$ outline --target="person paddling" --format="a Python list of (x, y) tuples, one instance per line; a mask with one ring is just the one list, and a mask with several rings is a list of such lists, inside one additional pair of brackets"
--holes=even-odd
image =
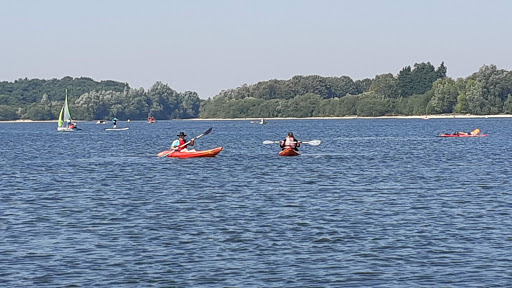
[(183, 152), (194, 151), (192, 148), (192, 150), (188, 150), (187, 148), (190, 144), (190, 146), (194, 146), (196, 140), (192, 139), (189, 144), (185, 145), (183, 145), (187, 143), (187, 141), (185, 138), (187, 135), (184, 134), (184, 132), (179, 132), (179, 133), (177, 136), (180, 138), (172, 142), (170, 149), (173, 151)]
[(300, 142), (294, 136), (292, 132), (289, 132), (284, 140), (280, 142), (280, 147), (284, 150), (288, 148), (290, 148), (296, 151), (298, 151), (298, 147), (300, 147)]
[(113, 124), (113, 128), (116, 129), (117, 127), (117, 118), (115, 118), (112, 120)]

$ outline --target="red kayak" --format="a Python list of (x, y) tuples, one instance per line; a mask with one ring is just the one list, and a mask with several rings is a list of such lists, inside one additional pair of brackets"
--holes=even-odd
[(176, 151), (168, 155), (168, 157), (181, 158), (186, 158), (207, 157), (214, 157), (222, 151), (223, 147), (218, 147), (213, 149), (200, 151), (182, 152), (178, 152)]
[(300, 155), (300, 152), (291, 148), (287, 148), (283, 150), (279, 153), (279, 156), (296, 156)]
[(167, 151), (163, 151), (157, 154), (158, 157), (163, 157), (168, 156), (166, 157), (181, 158), (187, 158), (208, 157), (214, 157), (222, 151), (223, 147), (218, 147), (213, 149), (200, 151), (180, 152), (176, 151), (172, 152), (168, 150)]
[(440, 137), (485, 137), (489, 135), (487, 134), (482, 134), (474, 135), (466, 134), (468, 135), (464, 134), (441, 134)]

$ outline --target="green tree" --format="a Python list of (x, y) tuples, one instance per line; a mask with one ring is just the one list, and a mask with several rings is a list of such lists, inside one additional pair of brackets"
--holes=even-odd
[(397, 80), (397, 84), (398, 93), (400, 97), (407, 97), (413, 94), (414, 94), (415, 89), (414, 88), (412, 71), (410, 66), (406, 66), (398, 73)]
[(512, 94), (509, 94), (506, 101), (504, 103), (504, 107), (503, 112), (507, 114), (512, 114)]
[(287, 105), (283, 108), (281, 113), (282, 117), (312, 117), (315, 110), (316, 106), (322, 99), (322, 97), (316, 94), (310, 93), (305, 94), (297, 96), (291, 100), (287, 101)]
[(34, 104), (30, 106), (25, 115), (25, 119), (26, 118), (34, 120), (49, 120), (57, 118), (53, 114), (52, 112), (47, 106), (39, 104)]
[(17, 109), (14, 107), (6, 105), (0, 105), (0, 121), (4, 121), (20, 119), (16, 112)]
[(488, 112), (487, 102), (483, 95), (484, 95), (483, 85), (479, 81), (469, 80), (466, 91), (466, 97), (468, 105), (468, 112), (474, 114), (487, 114)]
[(437, 79), (441, 79), (446, 78), (447, 68), (444, 64), (444, 60), (436, 70), (437, 78)]
[(362, 94), (360, 93), (368, 92), (371, 86), (373, 80), (368, 78), (366, 78), (364, 79), (355, 81), (355, 85), (357, 89), (357, 91), (355, 94), (351, 94), (353, 95)]
[(433, 92), (433, 96), (430, 102), (431, 107), (433, 113), (451, 113), (453, 109), (457, 102), (457, 98), (459, 94), (459, 92), (455, 84), (455, 81), (450, 78), (442, 78), (435, 81), (432, 88)]
[(362, 97), (358, 96), (356, 96), (350, 95), (352, 96), (347, 96), (339, 99), (338, 103), (337, 103), (335, 116), (342, 116), (357, 115), (357, 106), (358, 100)]
[(373, 81), (369, 91), (374, 93), (383, 100), (386, 98), (394, 98), (398, 97), (398, 90), (396, 86), (397, 82), (394, 76), (390, 73), (387, 74), (377, 75)]
[(379, 116), (383, 116), (389, 113), (392, 113), (393, 109), (391, 107), (391, 99), (384, 99), (372, 97), (363, 97), (358, 100), (357, 106), (357, 115), (359, 116), (374, 117)]

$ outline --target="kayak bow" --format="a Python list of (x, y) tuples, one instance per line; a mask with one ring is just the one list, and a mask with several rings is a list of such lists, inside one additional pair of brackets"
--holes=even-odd
[(291, 148), (287, 148), (285, 149), (280, 152), (279, 151), (279, 156), (296, 156), (300, 155), (300, 152)]

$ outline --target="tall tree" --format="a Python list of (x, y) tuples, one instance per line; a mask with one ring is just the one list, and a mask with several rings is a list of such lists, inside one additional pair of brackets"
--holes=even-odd
[(413, 95), (415, 91), (414, 88), (412, 71), (410, 66), (406, 66), (398, 73), (397, 80), (397, 86), (398, 92), (400, 97), (407, 97)]
[(390, 73), (387, 74), (377, 75), (373, 81), (370, 88), (370, 92), (374, 92), (379, 97), (382, 99), (387, 98), (397, 98), (398, 96), (397, 82), (394, 76)]

